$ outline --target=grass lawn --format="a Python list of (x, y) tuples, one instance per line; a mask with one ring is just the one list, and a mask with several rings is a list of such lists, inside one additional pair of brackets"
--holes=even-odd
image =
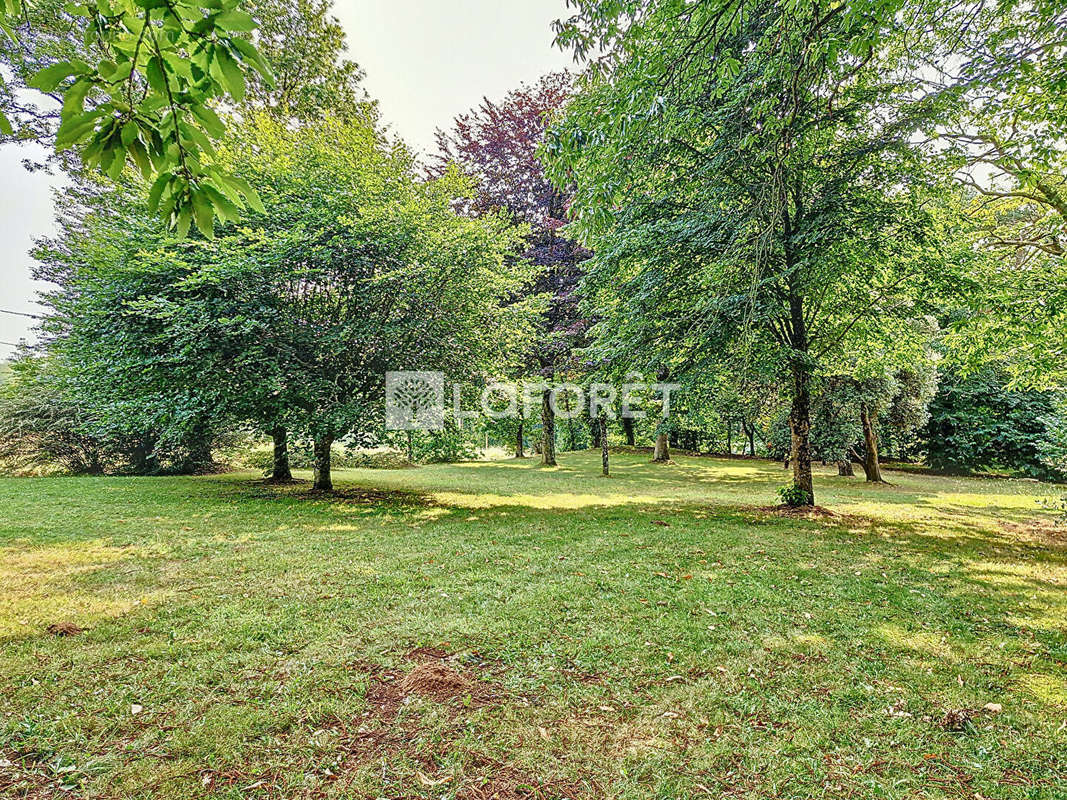
[[(599, 453), (563, 454), (558, 470), (524, 461), (340, 472), (338, 497), (310, 498), (305, 485), (272, 489), (245, 473), (200, 478), (0, 479), (0, 797), (189, 798), (193, 797), (542, 798), (1067, 798), (1067, 529), (1055, 527), (1040, 502), (1063, 490), (1031, 482), (886, 473), (893, 486), (869, 486), (819, 470), (819, 501), (838, 516), (795, 519), (763, 511), (787, 476), (770, 462), (684, 458), (664, 467), (637, 455), (616, 456), (611, 479), (599, 478)], [(59, 622), (78, 626), (65, 636), (47, 630)]]

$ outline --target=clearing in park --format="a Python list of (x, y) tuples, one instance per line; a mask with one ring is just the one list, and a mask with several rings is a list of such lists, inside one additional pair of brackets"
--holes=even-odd
[(7, 479), (0, 481), (0, 585), (0, 764), (2, 797), (399, 797), (452, 798), (726, 797), (1063, 798), (1067, 765), (1067, 538), (1040, 506), (1056, 487), (1026, 481), (888, 473), (892, 486), (862, 485), (817, 469), (818, 495), (835, 513), (786, 515), (749, 504), (781, 483), (781, 467), (768, 461), (678, 457), (672, 466), (649, 465), (647, 454), (618, 454), (609, 480), (599, 477), (599, 453), (568, 454), (557, 470), (514, 461), (338, 472), (338, 494), (310, 500), (306, 483), (274, 488), (245, 473), (196, 478)]

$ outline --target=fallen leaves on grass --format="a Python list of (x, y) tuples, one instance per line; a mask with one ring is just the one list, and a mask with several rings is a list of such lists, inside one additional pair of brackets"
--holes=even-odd
[(972, 710), (964, 708), (948, 710), (940, 722), (940, 726), (948, 731), (959, 732), (966, 730), (969, 726), (974, 714)]
[(798, 506), (796, 507), (783, 504), (775, 506), (766, 506), (756, 509), (763, 513), (771, 514), (777, 516), (814, 518), (818, 517), (833, 518), (839, 517), (838, 514), (824, 507), (816, 505), (808, 506)]
[(455, 794), (456, 800), (556, 800), (556, 798), (568, 798), (575, 800), (590, 795), (580, 784), (537, 779), (517, 767), (505, 763), (483, 760), (477, 765), (484, 776), (473, 781), (471, 785)]

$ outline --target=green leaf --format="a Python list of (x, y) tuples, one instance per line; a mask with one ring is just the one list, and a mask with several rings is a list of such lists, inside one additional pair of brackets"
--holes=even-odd
[(92, 85), (91, 81), (87, 78), (81, 77), (65, 92), (62, 113), (63, 119), (82, 114), (84, 110), (84, 101)]
[(209, 198), (214, 206), (218, 211), (220, 216), (227, 220), (235, 222), (241, 220), (241, 212), (239, 208), (213, 186), (204, 183), (202, 190)]
[(210, 140), (198, 127), (182, 122), (179, 126), (184, 137), (190, 140), (199, 147), (210, 155), (215, 155), (215, 150)]
[(152, 163), (149, 157), (146, 149), (140, 139), (135, 139), (128, 144), (128, 152), (141, 172), (143, 178), (149, 179), (152, 173)]
[(128, 120), (123, 126), (121, 130), (121, 139), (123, 146), (128, 148), (132, 142), (139, 138), (139, 126), (132, 120)]
[(157, 56), (152, 56), (149, 60), (146, 66), (146, 76), (150, 86), (156, 91), (161, 93), (165, 93), (167, 88), (166, 82), (166, 78), (164, 74), (164, 69), (160, 60)]
[(13, 135), (13, 129), (11, 124), (7, 117), (0, 110), (0, 133), (7, 135)]
[(192, 192), (192, 207), (197, 227), (206, 238), (210, 239), (214, 238), (214, 221), (215, 217), (214, 208), (209, 198), (202, 190)]
[(225, 86), (233, 98), (239, 102), (245, 97), (245, 78), (240, 66), (224, 46), (215, 47), (215, 57), (221, 70)]
[(231, 175), (220, 176), (223, 181), (230, 185), (244, 196), (251, 208), (258, 213), (263, 214), (267, 213), (258, 194), (246, 180), (237, 176)]
[(256, 29), (257, 25), (251, 15), (238, 9), (232, 9), (217, 14), (214, 18), (215, 25), (228, 31), (250, 32)]
[(232, 37), (229, 44), (240, 54), (245, 62), (253, 65), (269, 85), (273, 86), (274, 82), (274, 76), (270, 67), (253, 44), (247, 40), (237, 37)]
[(172, 177), (171, 172), (162, 172), (156, 179), (149, 192), (148, 201), (148, 206), (151, 213), (155, 214), (159, 209), (159, 202), (164, 190), (166, 189)]
[(176, 225), (176, 232), (179, 239), (186, 239), (190, 228), (192, 217), (192, 210), (188, 205), (184, 205), (178, 213)]
[(225, 125), (215, 112), (208, 106), (201, 104), (194, 104), (189, 108), (193, 114), (203, 125), (208, 134), (216, 138), (221, 137), (225, 131)]
[(57, 132), (55, 145), (57, 152), (68, 148), (81, 139), (94, 129), (96, 121), (102, 112), (100, 108), (95, 110), (71, 117), (63, 121)]
[(71, 62), (64, 61), (40, 70), (28, 81), (28, 85), (45, 92), (52, 92), (64, 80), (70, 76), (79, 73), (79, 66)]
[(126, 149), (119, 144), (114, 144), (110, 150), (109, 159), (109, 163), (106, 169), (107, 175), (114, 181), (118, 180), (126, 163)]

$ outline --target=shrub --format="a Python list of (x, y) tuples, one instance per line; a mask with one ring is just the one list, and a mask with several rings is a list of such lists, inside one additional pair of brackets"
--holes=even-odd
[(793, 508), (812, 505), (814, 500), (811, 494), (801, 487), (795, 484), (790, 485), (779, 488), (778, 493), (784, 504)]

